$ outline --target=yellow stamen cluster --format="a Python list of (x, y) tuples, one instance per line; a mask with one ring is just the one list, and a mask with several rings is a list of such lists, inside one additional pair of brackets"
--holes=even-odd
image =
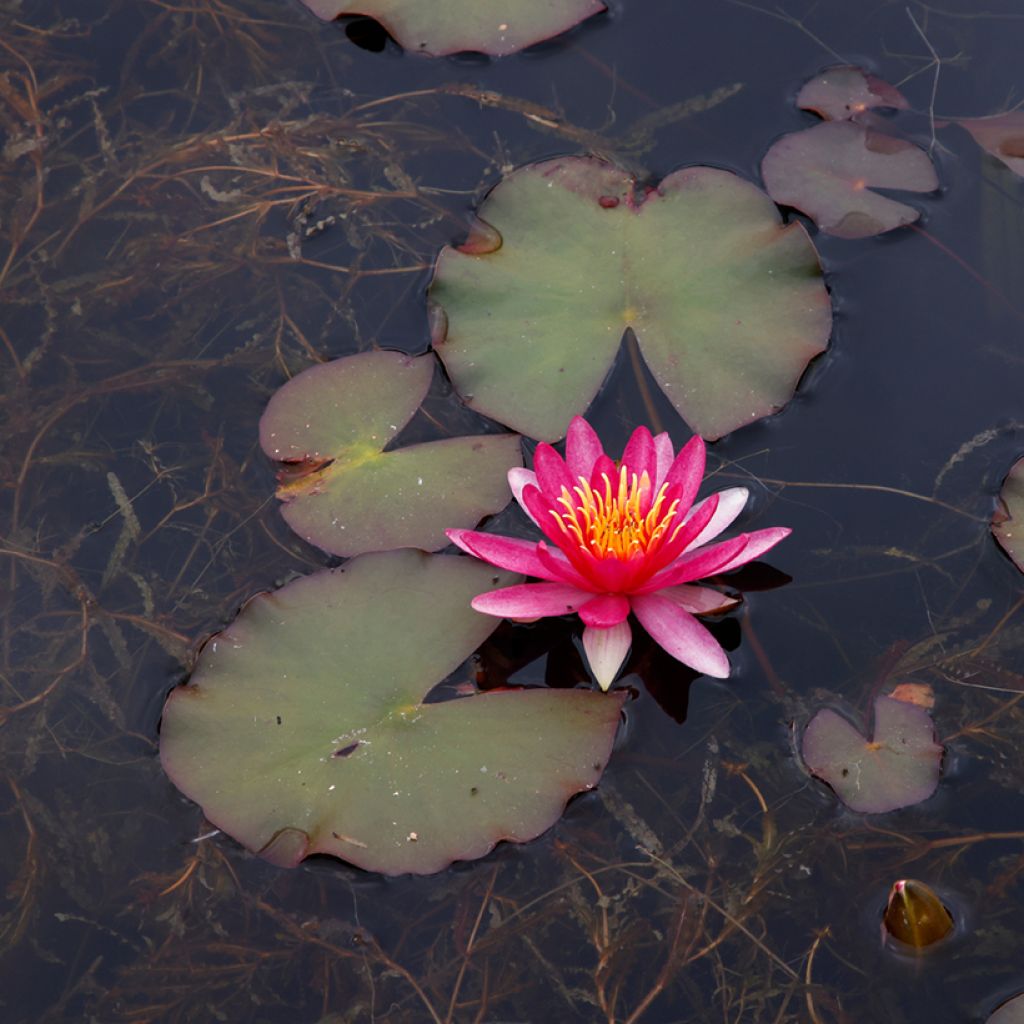
[(629, 474), (624, 466), (619, 469), (616, 489), (608, 474), (602, 474), (604, 489), (595, 490), (586, 478), (580, 477), (572, 492), (564, 487), (556, 502), (565, 511), (551, 510), (551, 514), (568, 540), (584, 551), (600, 558), (626, 559), (651, 552), (665, 541), (673, 539), (682, 527), (682, 520), (668, 533), (677, 516), (679, 501), (675, 500), (666, 508), (667, 485), (662, 485), (646, 513), (642, 514), (642, 506), (652, 487), (648, 474)]

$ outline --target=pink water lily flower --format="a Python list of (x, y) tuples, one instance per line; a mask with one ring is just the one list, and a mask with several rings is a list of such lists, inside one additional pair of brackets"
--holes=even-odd
[(585, 625), (582, 642), (592, 671), (602, 690), (610, 687), (628, 654), (631, 642), (630, 611), (667, 653), (701, 673), (722, 679), (731, 668), (723, 648), (694, 616), (719, 611), (736, 603), (711, 588), (692, 585), (704, 577), (733, 570), (761, 556), (792, 531), (779, 527), (759, 530), (709, 544), (736, 519), (748, 499), (748, 491), (741, 487), (726, 489), (694, 504), (705, 470), (705, 445), (695, 436), (676, 455), (667, 432), (654, 436), (643, 426), (634, 431), (618, 464), (605, 454), (596, 432), (585, 420), (576, 416), (568, 428), (565, 460), (548, 444), (539, 444), (534, 455), (534, 470), (512, 469), (508, 481), (519, 503), (551, 544), (458, 529), (447, 530), (447, 536), (462, 550), (493, 565), (543, 580), (504, 588), (475, 597), (471, 605), (479, 611), (519, 621), (578, 612)]

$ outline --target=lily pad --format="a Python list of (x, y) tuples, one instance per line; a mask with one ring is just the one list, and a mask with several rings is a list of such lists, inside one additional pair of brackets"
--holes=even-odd
[(828, 69), (804, 85), (797, 96), (796, 103), (800, 109), (813, 111), (826, 120), (852, 120), (869, 110), (876, 108), (907, 109), (909, 105), (900, 92), (888, 83), (856, 66), (838, 66)]
[(1024, 177), (1024, 110), (1016, 110), (1000, 115), (986, 118), (962, 119), (957, 122), (971, 134), (977, 144), (1019, 176)]
[(911, 143), (848, 121), (829, 121), (778, 139), (765, 155), (761, 170), (766, 189), (777, 203), (794, 207), (809, 215), (822, 231), (842, 238), (859, 238), (883, 233), (916, 221), (921, 213), (912, 207), (872, 191), (872, 187), (924, 192), (938, 188), (938, 179), (928, 154)]
[(415, 358), (392, 352), (368, 352), (313, 367), (297, 375), (274, 394), (260, 422), (260, 440), (265, 454), (283, 465), (277, 496), (283, 501), (282, 514), (290, 527), (307, 541), (333, 554), (346, 555), (404, 547), (436, 550), (446, 545), (445, 528), (472, 526), (509, 503), (507, 470), (521, 464), (519, 437), (508, 435), (462, 437), (414, 445), (393, 452), (384, 450), (416, 411), (429, 389), (435, 364), (430, 355)]
[(606, 9), (601, 0), (429, 0), (302, 0), (321, 19), (331, 20), (344, 15), (365, 15), (377, 20), (404, 49), (432, 56), (440, 56), (463, 51), (473, 51), (498, 56), (508, 55), (567, 30), (587, 18)]
[(715, 438), (783, 407), (811, 358), (825, 349), (831, 328), (831, 307), (814, 247), (800, 225), (783, 226), (776, 208), (759, 189), (730, 172), (701, 166), (675, 171), (656, 188), (639, 192), (636, 180), (618, 167), (597, 158), (567, 157), (527, 166), (511, 173), (494, 188), (479, 210), (485, 225), (463, 249), (445, 248), (438, 257), (431, 289), (434, 344), (457, 388), (470, 406), (537, 439), (554, 440), (564, 435), (572, 417), (585, 411), (608, 373), (627, 327), (632, 329), (651, 372), (679, 412), (705, 438)]
[(229, 627), (206, 644), (190, 682), (173, 690), (164, 709), (160, 758), (174, 784), (201, 805), (208, 820), (279, 866), (292, 866), (313, 853), (327, 853), (385, 874), (436, 872), (455, 860), (484, 856), (499, 840), (528, 841), (555, 823), (570, 795), (595, 786), (609, 757), (623, 696), (576, 690), (497, 691), (448, 701), (424, 703), (424, 697), (492, 632), (498, 621), (470, 609), (471, 597), (509, 582), (509, 577), (466, 558), (403, 551), (364, 555), (338, 570), (320, 572), (252, 600)]
[(1021, 571), (1024, 572), (1024, 457), (1014, 464), (1004, 482), (1000, 493), (998, 507), (992, 519), (992, 532), (999, 543)]
[(988, 1019), (986, 1024), (1024, 1024), (1024, 993), (1014, 997), (1001, 1004)]
[(816, 714), (805, 730), (802, 745), (803, 758), (809, 771), (827, 783), (848, 807), (859, 812), (880, 813), (915, 804), (928, 798), (937, 789), (943, 749), (935, 740), (933, 723), (927, 711), (919, 706), (881, 695), (874, 702), (874, 734), (870, 741), (849, 721), (832, 709), (823, 709)]

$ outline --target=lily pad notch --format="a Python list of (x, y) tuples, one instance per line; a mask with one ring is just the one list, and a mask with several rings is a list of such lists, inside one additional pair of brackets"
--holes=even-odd
[(206, 645), (190, 681), (171, 692), (163, 712), (159, 752), (166, 773), (181, 791), (201, 805), (206, 818), (251, 850), (281, 866), (294, 866), (310, 854), (330, 854), (366, 869), (388, 874), (437, 872), (455, 860), (482, 857), (499, 841), (526, 842), (554, 825), (571, 795), (595, 787), (609, 758), (625, 694), (579, 690), (503, 690), (426, 704), (427, 694), (459, 666), (494, 629), (498, 621), (470, 609), (472, 596), (515, 581), (514, 577), (462, 557), (397, 551), (360, 556), (338, 570), (322, 571), (252, 600), (233, 623)]
[(521, 167), (498, 183), (480, 206), (479, 216), (486, 226), (461, 248), (447, 247), (439, 254), (429, 293), (434, 345), (457, 389), (469, 406), (531, 437), (552, 442), (563, 437), (573, 416), (583, 414), (608, 374), (626, 329), (632, 329), (648, 367), (668, 398), (694, 430), (709, 440), (779, 410), (787, 403), (810, 360), (826, 348), (831, 329), (831, 306), (814, 246), (800, 224), (783, 225), (777, 208), (762, 191), (733, 173), (709, 167), (689, 167), (668, 175), (657, 188), (642, 189), (629, 173), (597, 157), (566, 157)]
[(394, 352), (375, 351), (354, 355), (306, 369), (274, 393), (260, 421), (260, 442), (265, 453), (280, 465), (278, 493), (286, 523), (303, 539), (333, 554), (346, 556), (405, 547), (436, 550), (448, 543), (443, 530), (455, 526), (470, 527), (504, 507), (512, 499), (507, 484), (508, 469), (521, 465), (520, 441), (515, 435), (485, 435), (444, 439), (385, 451), (419, 408), (431, 385), (436, 363), (431, 355), (412, 357)]

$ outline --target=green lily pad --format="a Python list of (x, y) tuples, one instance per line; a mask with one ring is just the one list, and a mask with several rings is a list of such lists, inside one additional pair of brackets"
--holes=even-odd
[(874, 187), (922, 192), (934, 191), (939, 183), (932, 163), (926, 152), (909, 142), (848, 121), (830, 121), (782, 137), (771, 146), (762, 163), (762, 176), (768, 193), (779, 204), (795, 207), (811, 217), (822, 231), (843, 238), (861, 238), (889, 231), (917, 220), (921, 214), (914, 208), (870, 190)]
[(1014, 997), (1001, 1004), (987, 1020), (986, 1024), (1024, 1024), (1024, 994)]
[(432, 56), (438, 56), (464, 51), (475, 51), (497, 56), (507, 55), (565, 31), (587, 18), (606, 9), (601, 0), (429, 0), (302, 0), (321, 19), (331, 20), (343, 15), (364, 15), (376, 19), (404, 49)]
[(282, 514), (291, 528), (309, 542), (333, 554), (346, 555), (404, 547), (437, 550), (448, 543), (443, 530), (450, 527), (473, 527), (486, 515), (499, 511), (511, 500), (506, 471), (521, 464), (519, 437), (506, 435), (460, 437), (410, 446), (393, 452), (384, 450), (416, 411), (430, 387), (435, 362), (430, 355), (415, 358), (392, 352), (367, 352), (313, 367), (294, 377), (273, 395), (260, 422), (260, 440), (265, 454), (283, 465), (277, 496), (283, 501)]
[(800, 109), (813, 111), (826, 120), (851, 120), (874, 108), (886, 108), (907, 109), (909, 104), (899, 91), (881, 79), (856, 66), (836, 66), (828, 69), (805, 84), (797, 95), (796, 104)]
[(831, 309), (814, 247), (799, 224), (783, 226), (776, 208), (759, 189), (730, 172), (706, 167), (687, 168), (670, 174), (657, 188), (637, 193), (637, 182), (627, 172), (596, 158), (568, 157), (527, 166), (511, 173), (494, 188), (479, 210), (485, 225), (463, 249), (445, 248), (438, 257), (431, 289), (434, 344), (458, 390), (470, 406), (532, 437), (552, 441), (564, 435), (572, 417), (585, 411), (608, 373), (626, 329), (632, 328), (649, 369), (682, 416), (705, 438), (715, 438), (784, 406), (810, 359), (825, 348), (831, 328)]
[(1019, 176), (1024, 177), (1024, 110), (1016, 110), (1003, 114), (986, 118), (962, 119), (956, 122), (971, 134), (977, 144)]
[(943, 749), (935, 740), (934, 727), (928, 711), (917, 705), (880, 695), (874, 702), (874, 734), (870, 741), (849, 721), (832, 709), (823, 709), (816, 714), (805, 730), (802, 745), (803, 760), (811, 773), (826, 782), (849, 808), (859, 812), (880, 813), (915, 804), (928, 798), (937, 789)]
[(997, 540), (1019, 569), (1024, 573), (1024, 457), (1014, 464), (1004, 482), (1000, 493), (998, 506), (992, 520), (992, 531)]
[(523, 842), (537, 837), (558, 819), (570, 795), (595, 786), (609, 757), (623, 696), (578, 690), (521, 690), (492, 692), (443, 702), (423, 703), (429, 691), (462, 663), (493, 630), (498, 620), (471, 610), (471, 597), (510, 582), (510, 577), (466, 558), (401, 551), (361, 556), (338, 570), (322, 571), (252, 600), (229, 627), (206, 644), (191, 680), (172, 692), (163, 711), (160, 758), (174, 784), (202, 806), (206, 818), (249, 848), (285, 867), (322, 852), (385, 874), (436, 872), (455, 860), (482, 857), (500, 840)]

